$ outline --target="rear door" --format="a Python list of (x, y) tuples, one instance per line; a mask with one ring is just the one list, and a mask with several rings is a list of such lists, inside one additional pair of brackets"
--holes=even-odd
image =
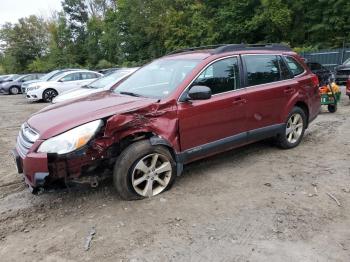
[(247, 110), (247, 126), (248, 130), (252, 131), (264, 128), (268, 129), (273, 127), (277, 124), (281, 124), (281, 113), (292, 96), (296, 93), (298, 82), (293, 80), (289, 70), (288, 69), (281, 56), (270, 54), (256, 54), (252, 55), (242, 55), (242, 60), (243, 60), (246, 73), (245, 81), (247, 89), (247, 99), (248, 103)]
[[(189, 151), (192, 159), (201, 156), (215, 152), (215, 150), (224, 150), (225, 146), (230, 146), (230, 137), (240, 134), (244, 138), (246, 114), (245, 90), (241, 88), (240, 65), (238, 57), (230, 57), (215, 62), (208, 66), (194, 81), (191, 86), (202, 85), (210, 87), (213, 95), (211, 99), (207, 100), (197, 101), (180, 102), (178, 108), (181, 151)], [(219, 148), (214, 147), (220, 144)]]
[(59, 82), (58, 88), (59, 93), (65, 92), (75, 88), (78, 87), (78, 83), (80, 82), (81, 78), (80, 72), (73, 72), (75, 73), (70, 73), (61, 78)]

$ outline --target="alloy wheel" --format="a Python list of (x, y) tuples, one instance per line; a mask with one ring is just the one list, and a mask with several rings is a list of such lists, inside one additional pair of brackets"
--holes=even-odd
[(10, 89), (11, 94), (16, 95), (19, 93), (19, 89), (17, 87), (13, 87), (12, 89), (11, 87), (11, 91)]
[(132, 185), (136, 193), (144, 197), (151, 197), (159, 194), (165, 190), (169, 184), (172, 174), (172, 167), (171, 163), (167, 157), (161, 154), (155, 153), (146, 156), (139, 160), (134, 167), (132, 174)]
[(286, 136), (289, 143), (294, 144), (298, 142), (303, 132), (304, 126), (304, 124), (302, 116), (298, 113), (294, 114), (289, 118), (289, 119), (287, 123), (286, 132)]
[(44, 96), (44, 100), (48, 102), (51, 102), (57, 95), (56, 91), (52, 90), (47, 90), (46, 92), (45, 90)]

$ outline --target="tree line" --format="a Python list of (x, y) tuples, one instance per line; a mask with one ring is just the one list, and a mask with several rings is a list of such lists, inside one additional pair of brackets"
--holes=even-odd
[(350, 41), (350, 0), (191, 0), (62, 0), (62, 11), (53, 14), (48, 20), (34, 15), (19, 19), (17, 23), (5, 23), (0, 30), (0, 72), (45, 72), (56, 68), (73, 67), (102, 68), (116, 66), (132, 66), (141, 65), (155, 58), (177, 49), (187, 47), (228, 43), (261, 43), (265, 42), (286, 43), (298, 51), (325, 48), (339, 47)]

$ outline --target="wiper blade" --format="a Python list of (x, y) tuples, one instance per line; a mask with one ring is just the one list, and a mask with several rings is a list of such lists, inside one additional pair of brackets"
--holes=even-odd
[(123, 95), (127, 95), (137, 97), (141, 97), (143, 96), (132, 92), (127, 92), (121, 91), (123, 92), (118, 92)]

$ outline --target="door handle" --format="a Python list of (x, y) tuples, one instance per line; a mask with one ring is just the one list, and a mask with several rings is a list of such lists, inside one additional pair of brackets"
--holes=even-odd
[(295, 89), (291, 87), (288, 87), (283, 91), (287, 94), (293, 94), (295, 91)]
[(248, 103), (247, 102), (247, 100), (242, 98), (236, 98), (233, 102), (234, 105), (239, 105)]

